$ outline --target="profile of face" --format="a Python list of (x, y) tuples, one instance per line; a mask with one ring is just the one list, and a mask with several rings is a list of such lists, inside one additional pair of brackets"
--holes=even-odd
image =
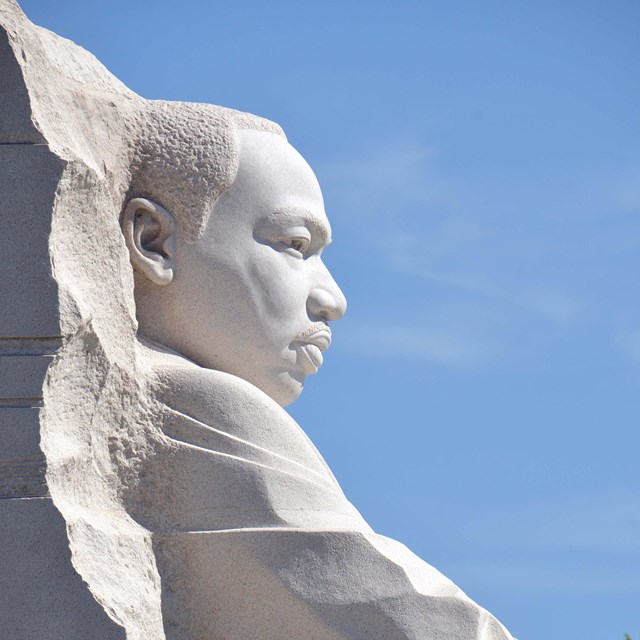
[(310, 167), (295, 149), (281, 137), (267, 132), (244, 130), (239, 133), (239, 167), (234, 181), (215, 204), (203, 233), (195, 243), (187, 243), (171, 213), (149, 200), (136, 198), (127, 205), (122, 227), (136, 273), (136, 302), (141, 333), (173, 349), (203, 367), (223, 371), (247, 380), (284, 407), (299, 397), (305, 377), (316, 372), (331, 341), (330, 322), (339, 319), (346, 310), (346, 300), (322, 260), (322, 253), (331, 240), (331, 231), (318, 182)]

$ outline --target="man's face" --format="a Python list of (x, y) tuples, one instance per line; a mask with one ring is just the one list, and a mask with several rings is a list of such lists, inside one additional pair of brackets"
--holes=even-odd
[(251, 382), (284, 407), (300, 394), (305, 376), (316, 372), (322, 361), (322, 353), (330, 344), (329, 321), (340, 319), (346, 308), (346, 300), (321, 259), (322, 251), (331, 240), (331, 231), (325, 212), (320, 188), (312, 171), (304, 160), (284, 139), (272, 134), (254, 131), (241, 131), (239, 169), (235, 181), (216, 203), (203, 236), (191, 246), (178, 239), (174, 280), (171, 284), (173, 325), (177, 328), (174, 344), (182, 353), (202, 366), (227, 372)]

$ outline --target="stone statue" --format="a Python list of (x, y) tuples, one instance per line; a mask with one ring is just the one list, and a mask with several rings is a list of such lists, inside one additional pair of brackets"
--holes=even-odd
[(1, 243), (12, 264), (1, 285), (9, 303), (0, 314), (0, 359), (5, 375), (0, 381), (0, 496), (0, 530), (3, 536), (0, 612), (0, 625), (12, 638), (223, 640), (307, 638), (327, 640), (507, 640), (512, 638), (499, 622), (401, 544), (374, 533), (344, 495), (320, 454), (283, 408), (299, 396), (306, 376), (317, 372), (331, 343), (331, 326), (346, 310), (345, 298), (321, 259), (332, 236), (317, 179), (277, 124), (252, 115), (210, 105), (144, 100), (127, 89), (81, 48), (29, 23), (13, 0), (0, 0), (1, 47), (0, 135)]

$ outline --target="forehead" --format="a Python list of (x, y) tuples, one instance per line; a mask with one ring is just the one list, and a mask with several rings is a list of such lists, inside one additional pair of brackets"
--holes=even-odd
[(230, 189), (234, 192), (234, 196), (242, 198), (245, 202), (251, 201), (256, 208), (256, 213), (268, 216), (281, 214), (290, 216), (298, 211), (303, 218), (310, 218), (313, 225), (324, 229), (325, 235), (330, 236), (330, 226), (325, 213), (322, 195), (319, 185), (314, 173), (302, 156), (283, 138), (275, 134), (250, 130), (241, 130), (239, 134), (240, 147), (238, 173)]

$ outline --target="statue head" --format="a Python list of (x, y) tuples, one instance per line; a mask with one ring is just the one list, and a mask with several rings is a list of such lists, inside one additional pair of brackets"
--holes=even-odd
[(308, 164), (287, 141), (278, 125), (255, 116), (213, 106), (182, 103), (149, 102), (134, 158), (131, 186), (122, 217), (122, 227), (135, 273), (135, 293), (139, 333), (176, 351), (201, 366), (233, 374), (255, 385), (284, 407), (300, 394), (305, 377), (317, 371), (332, 338), (328, 323), (343, 316), (347, 301), (322, 261), (322, 253), (332, 238), (318, 182)]

